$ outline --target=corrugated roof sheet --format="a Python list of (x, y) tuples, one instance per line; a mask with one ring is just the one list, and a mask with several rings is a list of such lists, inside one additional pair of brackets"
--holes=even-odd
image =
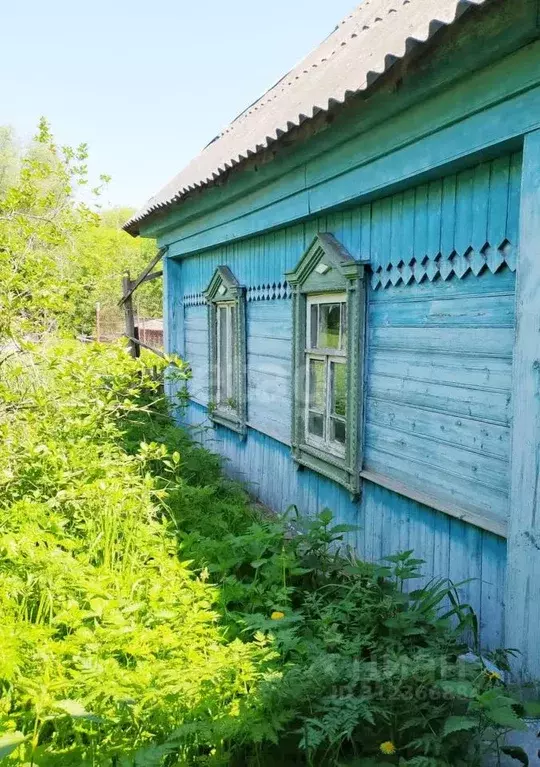
[(321, 112), (327, 111), (336, 103), (342, 103), (351, 95), (369, 88), (375, 80), (419, 43), (427, 41), (441, 27), (453, 23), (468, 7), (483, 5), (488, 0), (365, 0), (340, 23), (328, 38), (257, 101), (242, 113), (183, 170), (143, 207), (123, 228), (137, 235), (139, 223), (154, 212), (178, 202), (190, 191), (210, 184), (231, 168), (260, 152), (289, 131)]

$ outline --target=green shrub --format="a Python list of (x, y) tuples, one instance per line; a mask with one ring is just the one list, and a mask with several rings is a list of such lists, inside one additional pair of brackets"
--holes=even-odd
[[(243, 490), (223, 476), (219, 459), (196, 444), (167, 416), (159, 387), (142, 362), (132, 361), (121, 348), (65, 344), (0, 365), (0, 437), (5, 448), (0, 455), (0, 762), (47, 766), (139, 767), (189, 765), (265, 767), (275, 765), (368, 766), (392, 764), (432, 767), (478, 765), (484, 752), (497, 746), (509, 729), (522, 728), (522, 710), (508, 694), (503, 679), (479, 658), (465, 656), (464, 631), (476, 633), (475, 617), (450, 583), (435, 581), (413, 590), (422, 563), (406, 551), (375, 565), (360, 561), (342, 544), (349, 527), (334, 524), (329, 510), (307, 521), (292, 509), (279, 518), (254, 507)], [(498, 652), (499, 663), (506, 664), (508, 653)], [(185, 368), (178, 361), (177, 374), (185, 378)]]
[[(14, 761), (48, 765), (94, 765), (161, 764), (169, 748), (157, 749), (173, 731), (184, 726), (183, 743), (173, 746), (178, 758), (213, 751), (219, 756), (220, 727), (234, 734), (240, 698), (251, 698), (273, 657), (266, 641), (226, 641), (216, 613), (217, 589), (202, 580), (178, 557), (175, 536), (161, 513), (162, 492), (146, 469), (144, 455), (129, 455), (122, 447), (121, 423), (133, 412), (143, 391), (147, 401), (160, 394), (142, 365), (130, 361), (122, 349), (63, 345), (50, 350), (46, 358), (27, 357), (5, 376), (3, 386), (13, 393), (15, 376), (21, 390), (3, 409), (1, 428), (4, 449), (0, 455), (0, 642), (2, 649), (0, 660), (0, 728), (7, 731), (0, 755), (20, 737), (25, 740), (12, 754)], [(188, 734), (192, 722), (198, 729)]]

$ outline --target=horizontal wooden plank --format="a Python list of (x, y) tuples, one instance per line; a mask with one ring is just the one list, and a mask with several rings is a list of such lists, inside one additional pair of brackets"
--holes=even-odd
[(456, 297), (461, 298), (465, 297), (474, 298), (497, 295), (501, 293), (515, 293), (516, 274), (504, 265), (497, 273), (493, 274), (487, 269), (477, 276), (470, 272), (460, 279), (452, 278), (445, 281), (439, 278), (433, 281), (425, 280), (420, 283), (412, 282), (407, 285), (401, 283), (395, 286), (390, 285), (383, 289), (371, 289), (368, 294), (369, 303), (393, 303)]
[(507, 459), (488, 455), (479, 451), (471, 451), (464, 447), (441, 441), (411, 432), (376, 423), (368, 422), (365, 431), (365, 443), (368, 450), (383, 451), (388, 454), (413, 460), (418, 464), (427, 463), (430, 467), (440, 469), (440, 473), (451, 472), (458, 484), (461, 478), (488, 488), (494, 488), (506, 494), (508, 490), (509, 467)]
[(374, 303), (369, 307), (368, 324), (386, 327), (458, 327), (465, 328), (492, 327), (513, 328), (515, 320), (515, 297), (513, 293), (478, 296), (473, 299), (466, 297), (436, 298), (398, 303)]
[(247, 342), (247, 350), (248, 356), (254, 354), (260, 354), (261, 350), (264, 350), (264, 356), (268, 358), (276, 358), (280, 360), (290, 360), (291, 356), (291, 340), (283, 339), (268, 338), (260, 336), (254, 337), (248, 335)]
[(257, 407), (249, 406), (248, 411), (248, 418), (249, 426), (256, 429), (262, 433), (279, 441), (283, 444), (290, 444), (290, 411), (289, 418), (284, 421), (279, 419), (274, 411), (265, 410)]
[(466, 354), (475, 356), (480, 352), (484, 355), (492, 355), (496, 357), (511, 358), (512, 354), (514, 334), (514, 328), (469, 328), (465, 331), (459, 328), (393, 328), (371, 327), (369, 331), (369, 343), (375, 347), (382, 349), (402, 350), (406, 349), (415, 351), (420, 349), (434, 353), (443, 353)]
[(369, 374), (405, 378), (415, 378), (436, 383), (447, 383), (473, 387), (485, 387), (507, 391), (511, 391), (512, 375), (512, 359), (508, 358), (483, 357), (481, 349), (476, 356), (461, 357), (450, 353), (433, 355), (421, 349), (417, 351), (412, 350), (402, 351), (379, 349), (370, 349), (368, 359)]
[(262, 354), (250, 353), (247, 360), (248, 370), (248, 376), (250, 377), (255, 374), (259, 374), (265, 377), (274, 377), (283, 378), (290, 386), (291, 370), (290, 360), (284, 360), (273, 357), (268, 357)]
[(208, 365), (208, 344), (198, 342), (190, 338), (186, 340), (184, 350), (184, 358), (189, 361), (191, 360), (193, 366), (195, 363), (195, 359), (200, 366), (202, 360), (204, 365)]
[(208, 345), (208, 331), (205, 329), (201, 329), (185, 328), (185, 343), (188, 344), (206, 346)]
[(452, 502), (446, 502), (434, 496), (425, 490), (420, 490), (403, 481), (369, 470), (361, 471), (362, 478), (370, 482), (386, 488), (398, 494), (406, 497), (426, 506), (440, 511), (450, 516), (468, 523), (502, 537), (507, 537), (507, 525), (506, 521), (495, 518), (485, 512), (480, 512), (472, 508), (459, 506)]
[(291, 388), (288, 380), (280, 376), (269, 376), (250, 370), (248, 377), (248, 392), (250, 396), (255, 396), (261, 403), (271, 402), (275, 402), (277, 398), (290, 400), (291, 396)]
[(277, 319), (275, 320), (256, 320), (250, 319), (247, 328), (247, 334), (248, 338), (257, 339), (261, 339), (272, 338), (285, 340), (290, 342), (292, 337), (292, 327), (290, 322)]
[(483, 514), (506, 521), (508, 510), (508, 495), (494, 488), (490, 488), (454, 475), (449, 468), (446, 472), (441, 472), (439, 467), (433, 467), (424, 461), (417, 462), (406, 456), (396, 456), (376, 449), (370, 445), (366, 445), (364, 468), (409, 484), (430, 495), (444, 502), (470, 507)]
[(510, 395), (506, 391), (479, 389), (467, 387), (398, 377), (390, 377), (370, 374), (367, 381), (367, 395), (382, 400), (387, 400), (458, 416), (464, 416), (492, 422), (505, 426), (509, 424), (509, 409)]
[[(282, 321), (288, 320), (292, 328), (292, 301), (284, 299), (278, 299), (280, 300), (248, 302), (247, 309), (248, 322), (255, 322), (259, 320)], [(300, 256), (303, 254), (300, 251)]]
[(187, 333), (188, 332), (195, 331), (208, 333), (208, 320), (207, 316), (203, 316), (191, 315), (186, 313), (184, 322), (184, 326)]
[[(411, 433), (437, 441), (444, 445), (448, 444), (508, 461), (509, 454), (510, 432), (509, 427), (491, 424), (462, 416), (458, 417), (446, 414), (418, 408), (404, 404), (398, 404), (385, 400), (379, 400), (367, 397), (366, 406), (366, 422), (369, 426), (376, 425), (406, 433)], [(429, 442), (426, 446), (426, 453), (429, 449)]]
[[(208, 317), (208, 306), (189, 306), (184, 308), (184, 314), (185, 320), (201, 319), (206, 322)], [(182, 262), (182, 268), (185, 269), (185, 262)], [(202, 286), (199, 282), (198, 289), (202, 289)]]

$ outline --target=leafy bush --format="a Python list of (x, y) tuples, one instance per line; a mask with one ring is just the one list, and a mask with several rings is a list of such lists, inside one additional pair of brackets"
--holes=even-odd
[(182, 743), (173, 746), (179, 760), (189, 753), (219, 752), (220, 728), (234, 734), (240, 698), (249, 699), (273, 658), (266, 641), (226, 641), (215, 611), (217, 592), (177, 557), (175, 538), (160, 511), (162, 493), (146, 470), (144, 455), (129, 455), (121, 446), (120, 423), (134, 411), (140, 393), (151, 399), (158, 387), (142, 366), (130, 360), (123, 350), (65, 345), (51, 350), (46, 358), (24, 358), (4, 379), (5, 396), (0, 430), (4, 449), (0, 456), (0, 643), (3, 651), (0, 660), (0, 730), (6, 730), (0, 756), (22, 740), (13, 754), (15, 761), (40, 765), (104, 765), (161, 764), (169, 747), (157, 747), (173, 732), (183, 726)]
[(375, 565), (360, 562), (342, 545), (347, 526), (334, 525), (330, 511), (304, 521), (294, 508), (278, 518), (253, 506), (242, 488), (224, 478), (218, 458), (194, 443), (166, 415), (159, 386), (142, 362), (131, 360), (121, 348), (64, 344), (0, 366), (0, 435), (4, 449), (0, 455), (0, 734), (0, 761), (49, 767), (72, 765), (111, 767), (194, 765), (269, 767), (273, 765), (407, 765), (435, 767), (479, 764), (483, 752), (499, 744), (508, 729), (522, 728), (521, 709), (510, 696), (499, 673), (479, 657), (468, 655), (462, 639), (464, 630), (475, 632), (475, 617), (448, 582), (435, 581), (411, 591), (422, 563), (406, 551)]

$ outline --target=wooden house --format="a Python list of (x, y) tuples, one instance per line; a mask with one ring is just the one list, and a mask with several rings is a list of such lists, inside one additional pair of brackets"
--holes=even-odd
[(523, 671), (540, 679), (540, 0), (366, 0), (311, 54), (237, 118), (124, 227), (132, 234), (155, 238), (165, 250), (165, 346), (191, 362), (190, 403), (181, 416), (207, 445), (225, 457), (227, 469), (268, 506), (279, 511), (293, 504), (306, 513), (329, 507), (339, 521), (359, 526), (349, 539), (361, 556), (373, 561), (400, 550), (413, 549), (424, 561), (427, 574), (452, 578), (479, 615), (483, 645), (515, 647), (523, 651)]

